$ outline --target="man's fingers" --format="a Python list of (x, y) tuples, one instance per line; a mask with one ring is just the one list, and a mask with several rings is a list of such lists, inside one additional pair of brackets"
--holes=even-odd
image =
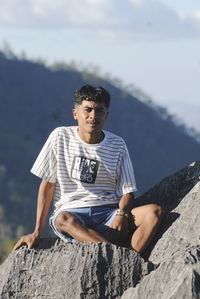
[(14, 251), (20, 248), (21, 246), (26, 245), (27, 245), (29, 250), (30, 249), (33, 247), (33, 243), (35, 243), (31, 240), (27, 240), (27, 238), (24, 238), (24, 237), (20, 239), (15, 245), (13, 249), (13, 251)]
[(31, 249), (33, 246), (33, 242), (29, 242), (31, 241), (27, 242), (28, 249)]
[(15, 245), (13, 249), (13, 251), (17, 250), (18, 249), (23, 245), (27, 243), (23, 241), (25, 240), (21, 239), (20, 239)]
[(116, 218), (112, 224), (112, 228), (117, 230), (120, 231), (123, 229), (124, 225), (123, 220), (121, 218), (117, 218), (117, 220)]

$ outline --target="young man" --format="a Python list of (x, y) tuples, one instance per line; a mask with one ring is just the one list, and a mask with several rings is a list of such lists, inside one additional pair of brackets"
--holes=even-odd
[(84, 242), (110, 242), (116, 244), (123, 244), (129, 241), (132, 248), (138, 252), (142, 252), (152, 238), (159, 224), (162, 212), (158, 205), (152, 204), (134, 208), (134, 192), (136, 188), (134, 173), (127, 148), (123, 139), (103, 129), (104, 124), (108, 115), (108, 110), (110, 102), (110, 95), (104, 88), (85, 85), (75, 92), (73, 115), (78, 124), (78, 127), (59, 127), (52, 132), (47, 140), (33, 166), (31, 172), (42, 179), (39, 189), (38, 198), (36, 224), (34, 232), (21, 238), (15, 245), (14, 251), (26, 243), (31, 249), (39, 239), (43, 227), (53, 198), (56, 207), (50, 218), (50, 224), (55, 232), (61, 239)]

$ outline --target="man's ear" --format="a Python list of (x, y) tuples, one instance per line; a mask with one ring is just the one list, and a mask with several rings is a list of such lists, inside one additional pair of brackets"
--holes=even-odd
[(75, 107), (72, 111), (74, 119), (77, 120), (77, 111)]

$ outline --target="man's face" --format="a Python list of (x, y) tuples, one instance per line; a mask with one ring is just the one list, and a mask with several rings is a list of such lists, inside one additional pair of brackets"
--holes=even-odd
[(107, 117), (108, 113), (107, 109), (103, 103), (99, 103), (97, 102), (84, 100), (81, 104), (82, 105), (77, 105), (73, 111), (74, 119), (77, 120), (78, 124), (80, 130), (85, 133), (94, 134), (99, 133), (102, 129), (105, 121)]

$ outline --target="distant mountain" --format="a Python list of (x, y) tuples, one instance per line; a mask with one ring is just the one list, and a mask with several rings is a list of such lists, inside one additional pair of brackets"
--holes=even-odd
[(200, 144), (169, 118), (163, 118), (160, 111), (153, 108), (105, 80), (69, 69), (53, 69), (42, 64), (15, 58), (9, 58), (1, 53), (0, 58), (0, 220), (10, 224), (13, 235), (26, 223), (26, 231), (32, 229), (35, 217), (35, 211), (37, 192), (39, 182), (29, 171), (49, 133), (57, 126), (70, 125), (75, 124), (71, 114), (73, 92), (82, 85), (88, 83), (101, 85), (108, 89), (112, 98), (109, 118), (105, 128), (123, 137), (127, 144), (134, 167), (139, 193), (141, 193), (166, 176), (195, 160), (199, 160), (200, 154)]

